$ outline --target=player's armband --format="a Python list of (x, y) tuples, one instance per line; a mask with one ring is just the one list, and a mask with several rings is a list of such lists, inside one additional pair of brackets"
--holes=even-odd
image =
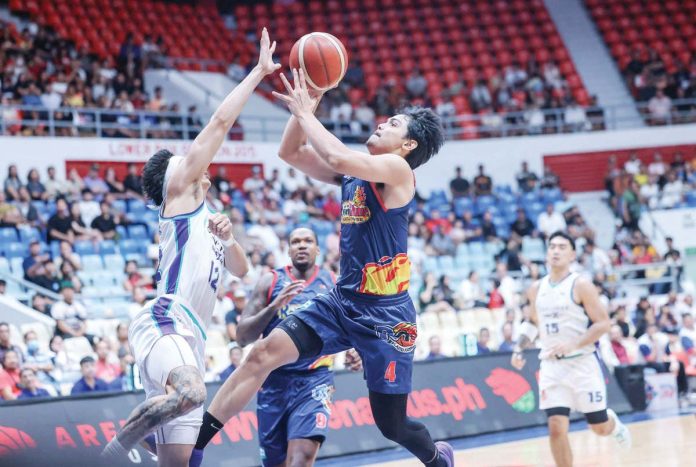
[(538, 330), (536, 326), (532, 323), (528, 321), (524, 321), (526, 322), (521, 323), (519, 330), (519, 334), (527, 337), (530, 342), (535, 342), (534, 341), (538, 334)]

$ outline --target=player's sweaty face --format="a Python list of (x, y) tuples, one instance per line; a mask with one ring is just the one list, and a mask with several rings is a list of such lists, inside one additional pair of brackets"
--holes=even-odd
[(575, 253), (569, 241), (559, 237), (557, 237), (550, 241), (547, 250), (547, 262), (554, 266), (563, 266), (571, 263), (575, 257)]
[(379, 125), (375, 131), (370, 137), (366, 143), (372, 154), (378, 154), (388, 152), (393, 152), (399, 149), (406, 141), (408, 122), (408, 117), (400, 114), (390, 118), (385, 122)]
[(304, 265), (309, 266), (314, 265), (319, 249), (313, 233), (306, 229), (291, 233), (289, 240), (289, 255), (294, 265)]

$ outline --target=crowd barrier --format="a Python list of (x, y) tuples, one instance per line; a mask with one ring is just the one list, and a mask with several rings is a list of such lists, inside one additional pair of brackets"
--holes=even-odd
[[(494, 354), (475, 357), (438, 360), (416, 363), (413, 390), (409, 397), (408, 414), (427, 425), (435, 439), (447, 439), (545, 424), (545, 415), (539, 409), (537, 378), (539, 363), (535, 352), (528, 354), (526, 367), (520, 372), (511, 368), (509, 354)], [(107, 441), (112, 437), (134, 407), (143, 400), (143, 392), (135, 392), (52, 399), (30, 403), (20, 401), (4, 404), (0, 409), (0, 465), (25, 466), (100, 466), (98, 455)], [(374, 424), (362, 374), (341, 372), (336, 375), (336, 391), (329, 421), (330, 433), (320, 452), (320, 457), (331, 457), (390, 448), (395, 445), (383, 438)], [(246, 409), (227, 423), (223, 431), (216, 436), (206, 451), (204, 465), (235, 467), (260, 465), (255, 407), (253, 401)], [(631, 407), (612, 375), (608, 375), (609, 405), (618, 413), (630, 411)], [(120, 463), (109, 462), (110, 466), (157, 465), (150, 455), (142, 448), (136, 448)], [(217, 383), (208, 385), (208, 401), (221, 385)], [(327, 423), (319, 417), (317, 423)]]

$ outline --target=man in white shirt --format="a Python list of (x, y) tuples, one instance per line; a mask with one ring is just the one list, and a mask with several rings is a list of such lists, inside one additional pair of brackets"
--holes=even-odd
[(47, 173), (48, 177), (44, 183), (44, 186), (49, 199), (55, 199), (58, 195), (63, 194), (67, 192), (67, 188), (65, 180), (60, 180), (56, 178), (56, 169), (52, 166), (48, 166)]
[(294, 168), (290, 167), (288, 170), (287, 175), (282, 182), (283, 187), (286, 192), (291, 193), (297, 191), (302, 184), (300, 179), (297, 177), (296, 172)]
[(658, 175), (654, 174), (650, 174), (649, 177), (648, 182), (640, 187), (640, 196), (647, 202), (649, 207), (652, 209), (656, 208), (658, 204), (659, 194), (659, 187), (657, 183)]
[(266, 181), (262, 177), (260, 168), (257, 166), (252, 167), (252, 177), (246, 178), (243, 183), (243, 190), (248, 193), (254, 191), (258, 191), (262, 189)]
[(41, 102), (43, 106), (50, 110), (54, 110), (60, 107), (62, 100), (62, 95), (56, 91), (56, 87), (51, 84), (47, 88), (45, 93), (41, 95)]
[(458, 290), (460, 301), (461, 299), (463, 309), (471, 309), (477, 307), (486, 307), (485, 298), (486, 298), (482, 288), (479, 282), (479, 277), (477, 271), (471, 271), (468, 276), (468, 278), (462, 281)]
[(595, 245), (594, 240), (588, 239), (585, 244), (584, 249), (589, 261), (589, 269), (594, 274), (602, 272), (607, 275), (612, 271), (612, 263), (607, 253)]
[(681, 201), (684, 189), (682, 181), (678, 179), (675, 172), (670, 172), (667, 176), (667, 183), (664, 185), (660, 205), (663, 208), (672, 208)]
[(541, 213), (538, 218), (537, 225), (539, 231), (543, 233), (545, 237), (549, 237), (553, 233), (557, 231), (562, 231), (566, 229), (566, 223), (565, 219), (561, 213), (555, 211), (553, 203), (548, 203), (546, 207), (546, 211)]
[(261, 216), (258, 223), (249, 228), (247, 232), (248, 236), (257, 238), (267, 251), (272, 251), (278, 248), (280, 241), (278, 236), (272, 227), (268, 225), (267, 221), (264, 216)]
[(648, 169), (648, 173), (651, 175), (655, 175), (659, 177), (665, 174), (666, 170), (665, 164), (660, 154), (656, 153), (653, 158), (653, 162), (649, 164)]
[(641, 162), (635, 153), (631, 155), (629, 160), (624, 163), (624, 168), (627, 173), (631, 175), (635, 175), (639, 173)]
[(65, 339), (76, 337), (86, 337), (91, 340), (86, 333), (86, 325), (87, 313), (85, 307), (80, 303), (75, 300), (73, 284), (69, 282), (65, 282), (61, 284), (61, 291), (62, 299), (54, 304), (51, 308), (51, 315), (56, 321), (56, 333)]

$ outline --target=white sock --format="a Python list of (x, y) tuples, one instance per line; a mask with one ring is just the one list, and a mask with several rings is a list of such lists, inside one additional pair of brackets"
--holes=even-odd
[(611, 435), (615, 435), (621, 430), (622, 424), (615, 412), (609, 408), (608, 412), (609, 416), (614, 420), (615, 424), (615, 425), (611, 433)]
[(123, 447), (115, 436), (107, 445), (104, 449), (101, 455), (104, 457), (124, 457), (128, 455), (128, 451)]

